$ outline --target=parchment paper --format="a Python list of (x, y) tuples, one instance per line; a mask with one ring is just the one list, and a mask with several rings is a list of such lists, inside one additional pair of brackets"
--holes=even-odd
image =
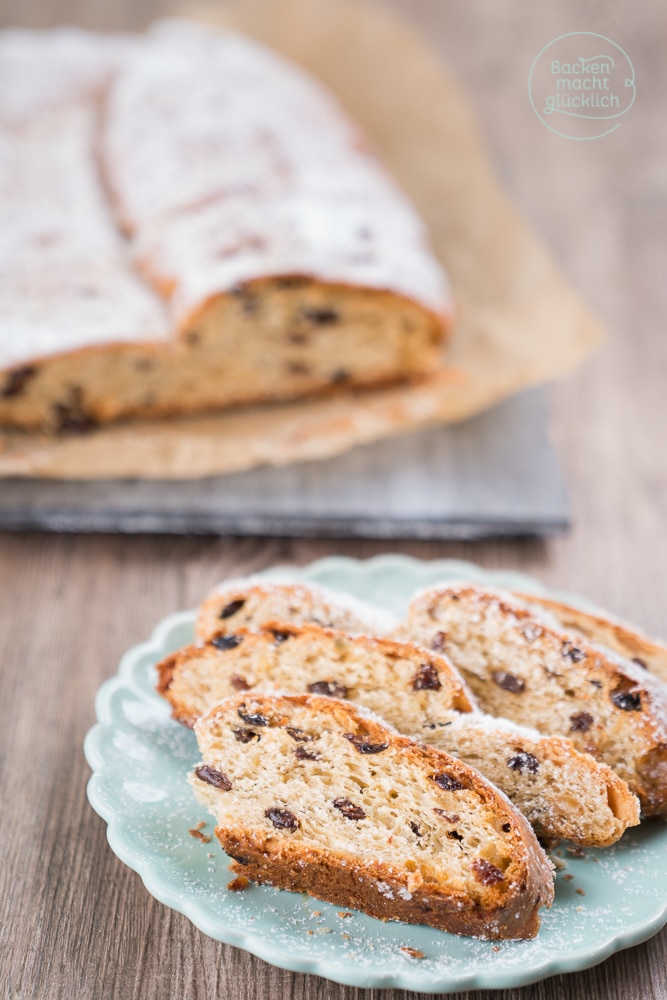
[(278, 464), (324, 458), (361, 444), (436, 423), (460, 421), (525, 388), (570, 373), (602, 339), (602, 329), (558, 271), (542, 244), (521, 220), (494, 177), (468, 101), (432, 51), (403, 21), (367, 0), (241, 0), (197, 13), (203, 18), (247, 32), (305, 66), (328, 85), (371, 137), (387, 166), (412, 199), (428, 225), (432, 242), (450, 277), (458, 305), (457, 325), (439, 371), (425, 383), (198, 417), (128, 423), (60, 439), (10, 432), (0, 434), (0, 475), (64, 478), (191, 478), (241, 470), (265, 463)]

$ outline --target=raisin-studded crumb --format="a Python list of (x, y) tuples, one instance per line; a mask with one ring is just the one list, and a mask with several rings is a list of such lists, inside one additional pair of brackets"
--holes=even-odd
[(22, 366), (24, 367), (16, 368), (7, 373), (5, 380), (0, 390), (0, 396), (3, 398), (11, 398), (20, 395), (24, 390), (29, 382), (37, 373), (37, 368), (33, 366)]
[(285, 830), (294, 831), (298, 829), (300, 825), (299, 821), (295, 815), (289, 810), (274, 807), (265, 810), (265, 815), (277, 829), (281, 829)]
[(309, 742), (313, 740), (313, 736), (295, 727), (286, 726), (285, 730), (291, 738), (297, 742)]
[(504, 881), (504, 876), (501, 870), (490, 862), (483, 858), (474, 858), (471, 865), (473, 871), (476, 879), (483, 885), (493, 885), (498, 883)]
[(539, 769), (539, 760), (533, 755), (526, 752), (520, 752), (507, 760), (507, 766), (512, 770), (522, 773), (525, 771), (532, 774), (536, 774)]
[(244, 703), (237, 708), (237, 713), (240, 718), (251, 726), (256, 726), (265, 727), (269, 725), (269, 719), (260, 713), (249, 711)]
[(446, 791), (455, 791), (464, 789), (465, 786), (457, 779), (446, 773), (442, 772), (433, 774), (430, 777), (439, 787)]
[(198, 778), (208, 784), (225, 791), (229, 791), (232, 787), (232, 783), (228, 776), (208, 765), (201, 765), (194, 771)]
[(571, 641), (567, 640), (562, 643), (561, 650), (562, 656), (568, 658), (571, 662), (576, 663), (583, 661), (586, 657), (586, 653), (582, 650), (574, 645)]
[(222, 651), (233, 649), (240, 645), (243, 640), (243, 636), (232, 634), (227, 635), (214, 636), (210, 641), (213, 646)]
[(342, 813), (347, 819), (356, 821), (361, 820), (366, 818), (366, 813), (360, 806), (356, 805), (347, 798), (340, 797), (333, 800), (334, 807)]
[(434, 813), (439, 816), (447, 822), (454, 824), (460, 821), (460, 816), (456, 813), (448, 813), (443, 809), (438, 807), (434, 807), (433, 810)]
[(330, 325), (338, 322), (340, 318), (339, 313), (333, 308), (322, 307), (320, 308), (307, 308), (302, 310), (301, 314), (307, 321), (316, 325)]
[(293, 375), (310, 375), (310, 370), (308, 366), (301, 362), (290, 361), (287, 367), (289, 373)]
[(641, 696), (640, 692), (622, 691), (617, 691), (611, 694), (611, 700), (616, 706), (624, 711), (641, 711)]
[(446, 647), (446, 641), (447, 637), (446, 633), (442, 631), (438, 631), (432, 639), (430, 643), (430, 648), (436, 652), (444, 652)]
[(322, 680), (308, 684), (307, 688), (309, 693), (335, 698), (346, 699), (348, 696), (348, 689), (346, 685), (334, 680)]
[(576, 713), (570, 716), (571, 725), (570, 728), (573, 732), (587, 732), (594, 723), (594, 717), (589, 712), (582, 711), (583, 712)]
[(261, 738), (260, 734), (253, 730), (248, 728), (239, 728), (233, 730), (233, 734), (238, 742), (246, 744), (254, 741), (259, 742)]
[(523, 693), (526, 687), (525, 681), (506, 671), (497, 670), (492, 673), (492, 679), (497, 686), (505, 690), (514, 694), (519, 694)]
[(388, 742), (375, 744), (370, 742), (367, 737), (357, 734), (347, 733), (343, 735), (361, 754), (377, 754), (382, 752), (388, 748)]
[(220, 620), (225, 620), (237, 614), (243, 607), (245, 603), (245, 599), (237, 599), (226, 604), (221, 610), (218, 616)]
[(440, 690), (442, 686), (438, 672), (433, 663), (423, 663), (413, 678), (412, 686), (414, 690)]

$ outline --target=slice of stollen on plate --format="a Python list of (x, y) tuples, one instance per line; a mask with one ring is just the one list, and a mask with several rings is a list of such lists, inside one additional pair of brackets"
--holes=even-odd
[(405, 625), (398, 633), (448, 656), (461, 673), (485, 711), (518, 722), (528, 721), (545, 734), (566, 736), (579, 749), (609, 764), (639, 797), (644, 815), (667, 815), (667, 687), (645, 669), (605, 647), (564, 629), (556, 617), (505, 590), (465, 582), (430, 588), (412, 600)]
[[(606, 766), (577, 751), (568, 740), (541, 736), (537, 732), (475, 712), (475, 700), (447, 659), (409, 644), (365, 636), (350, 637), (341, 632), (311, 625), (295, 626), (278, 621), (256, 634), (242, 629), (235, 633), (214, 635), (208, 642), (188, 646), (158, 663), (158, 691), (171, 703), (174, 717), (190, 727), (218, 701), (241, 692), (282, 692), (298, 695), (309, 693), (350, 700), (375, 712), (402, 733), (454, 755), (472, 765), (507, 794), (540, 834), (547, 839), (565, 838), (581, 846), (606, 846), (618, 840), (627, 827), (639, 823), (638, 802), (625, 783)], [(255, 740), (255, 733), (240, 733), (238, 739)]]
[[(203, 761), (190, 777), (197, 797), (216, 816), (216, 836), (225, 852), (234, 859), (231, 869), (252, 881), (300, 892), (385, 919), (425, 924), (455, 933), (490, 939), (534, 937), (539, 927), (539, 908), (553, 901), (553, 869), (525, 819), (498, 790), (471, 768), (448, 755), (399, 735), (352, 704), (319, 696), (257, 695), (239, 695), (216, 706), (194, 727)], [(238, 733), (250, 729), (255, 735), (251, 740), (239, 739)]]

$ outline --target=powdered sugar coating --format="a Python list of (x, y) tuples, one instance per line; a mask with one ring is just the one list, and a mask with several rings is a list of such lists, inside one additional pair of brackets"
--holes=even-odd
[(132, 268), (126, 246), (114, 223), (91, 154), (97, 123), (93, 106), (76, 102), (40, 117), (18, 132), (0, 126), (0, 359), (0, 367), (16, 365), (50, 355), (97, 344), (167, 340), (170, 331), (163, 302)]
[(137, 38), (129, 35), (103, 35), (72, 27), (43, 31), (11, 29), (0, 32), (0, 124), (21, 127), (47, 113), (81, 101), (99, 99), (113, 74), (117, 71), (123, 60), (138, 43)]
[(205, 299), (250, 278), (297, 273), (332, 282), (395, 291), (442, 315), (450, 312), (449, 293), (444, 275), (429, 250), (422, 222), (334, 101), (313, 79), (260, 45), (230, 33), (222, 34), (178, 22), (152, 35), (145, 48), (131, 57), (110, 92), (105, 115), (103, 157), (122, 221), (136, 236), (138, 261), (158, 288), (170, 289), (177, 319), (183, 321)]

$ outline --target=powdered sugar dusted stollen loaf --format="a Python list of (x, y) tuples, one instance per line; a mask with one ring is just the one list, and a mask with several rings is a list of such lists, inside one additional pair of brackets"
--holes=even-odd
[(459, 760), (398, 735), (351, 704), (327, 698), (244, 695), (222, 702), (196, 724), (196, 734), (202, 758), (191, 779), (197, 798), (213, 812), (220, 846), (234, 861), (231, 869), (255, 881), (309, 894), (341, 906), (357, 908), (375, 917), (427, 924), (450, 932), (492, 939), (533, 937), (539, 928), (539, 908), (553, 901), (552, 868), (527, 822), (500, 792)]
[(588, 612), (569, 604), (561, 602), (539, 595), (517, 593), (518, 597), (529, 605), (543, 610), (551, 614), (567, 630), (578, 633), (593, 642), (600, 643), (616, 653), (659, 677), (663, 682), (667, 682), (667, 645), (649, 637), (635, 627), (601, 611), (597, 612)]
[(553, 616), (524, 602), (511, 593), (465, 582), (432, 588), (418, 596), (410, 606), (405, 627), (400, 632), (449, 657), (467, 681), (484, 711), (533, 725), (542, 732), (567, 736), (578, 748), (608, 763), (639, 797), (645, 815), (667, 814), (667, 686), (637, 665), (562, 628)]
[(313, 624), (337, 629), (352, 634), (386, 634), (397, 624), (390, 613), (344, 594), (326, 590), (314, 585), (274, 582), (258, 582), (251, 580), (226, 581), (209, 594), (199, 609), (196, 627), (197, 638), (205, 640), (222, 633), (233, 633), (240, 629), (258, 631), (271, 622), (282, 622), (288, 624)]
[(299, 397), (346, 386), (373, 385), (421, 376), (436, 365), (451, 311), (447, 281), (427, 245), (423, 224), (331, 96), (304, 72), (248, 38), (182, 22), (169, 24), (144, 36), (105, 39), (78, 31), (10, 32), (0, 35), (0, 79), (11, 78), (12, 98), (0, 97), (0, 324), (0, 423), (55, 430), (76, 429), (127, 415), (155, 416)]
[(351, 638), (340, 633), (311, 626), (298, 627), (280, 623), (257, 634), (245, 632), (215, 636), (206, 644), (187, 647), (158, 664), (160, 693), (170, 701), (175, 719), (190, 725), (218, 701), (241, 692), (281, 691), (291, 694), (311, 693), (349, 699), (374, 711), (399, 731), (452, 754), (476, 767), (510, 797), (540, 834), (550, 839), (565, 838), (583, 846), (604, 846), (617, 840), (628, 826), (639, 822), (638, 802), (626, 786), (608, 767), (579, 752), (566, 740), (541, 736), (536, 732), (473, 712), (474, 700), (447, 660), (409, 645), (364, 637)]

